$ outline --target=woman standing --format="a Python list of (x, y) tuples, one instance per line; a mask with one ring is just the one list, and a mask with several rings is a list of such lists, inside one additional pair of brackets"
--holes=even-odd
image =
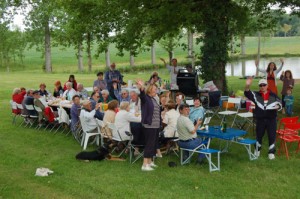
[(259, 63), (257, 59), (255, 62), (255, 64), (258, 70), (263, 73), (266, 77), (268, 84), (268, 86), (269, 90), (270, 90), (277, 95), (278, 93), (277, 88), (276, 77), (277, 75), (281, 70), (284, 64), (284, 63), (283, 59), (280, 59), (281, 64), (282, 62), (281, 66), (277, 69), (276, 64), (274, 62), (270, 62), (268, 65), (267, 70), (265, 71), (259, 68)]
[(280, 80), (283, 81), (283, 85), (281, 93), (282, 95), (282, 104), (283, 110), (282, 108), (282, 113), (285, 114), (285, 103), (284, 99), (287, 94), (287, 91), (290, 87), (291, 90), (294, 86), (294, 81), (292, 73), (290, 70), (285, 70), (287, 71), (283, 71), (280, 77)]
[(154, 84), (149, 85), (145, 90), (144, 86), (144, 82), (138, 79), (137, 85), (140, 90), (141, 108), (141, 114), (142, 118), (141, 121), (143, 128), (143, 133), (145, 137), (144, 159), (142, 167), (142, 171), (151, 171), (155, 169), (152, 169), (158, 166), (153, 163), (152, 158), (156, 155), (156, 151), (158, 143), (159, 132), (161, 120), (160, 107), (157, 96), (157, 86)]

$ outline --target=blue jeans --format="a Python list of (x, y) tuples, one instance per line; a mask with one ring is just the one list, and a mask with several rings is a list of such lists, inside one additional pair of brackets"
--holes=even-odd
[(292, 114), (293, 105), (286, 105), (286, 114), (289, 116), (293, 115)]
[[(194, 149), (198, 147), (198, 146), (202, 144), (202, 139), (200, 138), (196, 138), (194, 139), (186, 142), (180, 141), (178, 143), (179, 147), (184, 148), (190, 149)], [(189, 155), (189, 152), (188, 151), (184, 151), (183, 154), (185, 160)], [(203, 154), (199, 154), (198, 156), (198, 160), (200, 160), (204, 158), (206, 156)]]

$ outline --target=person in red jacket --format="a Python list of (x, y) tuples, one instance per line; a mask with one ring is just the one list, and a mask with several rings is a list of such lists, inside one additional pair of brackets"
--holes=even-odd
[(77, 83), (75, 79), (75, 76), (74, 75), (70, 75), (69, 78), (69, 80), (64, 84), (64, 88), (65, 92), (67, 89), (66, 84), (67, 82), (71, 82), (72, 83), (72, 87), (76, 92), (77, 90)]
[[(22, 104), (22, 100), (23, 102), (24, 97), (26, 94), (26, 89), (24, 88), (15, 88), (13, 91), (12, 96), (12, 100), (18, 104)], [(21, 112), (21, 110), (19, 109), (13, 109), (12, 112), (16, 114), (20, 114)]]

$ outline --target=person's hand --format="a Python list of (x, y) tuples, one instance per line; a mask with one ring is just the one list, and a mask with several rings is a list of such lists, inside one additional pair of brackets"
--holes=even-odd
[(137, 87), (141, 90), (145, 89), (144, 88), (144, 83), (141, 79), (137, 79), (139, 80), (136, 80)]
[(113, 86), (114, 90), (118, 89), (117, 88), (117, 83), (115, 82), (114, 81)]
[(260, 60), (255, 60), (255, 66), (258, 67), (259, 61)]
[(282, 71), (282, 74), (280, 75), (284, 76), (285, 72), (286, 71)]
[(100, 109), (102, 107), (102, 103), (97, 103), (95, 107), (95, 109)]
[(246, 80), (246, 85), (249, 86), (252, 84), (253, 78), (254, 77), (248, 77)]
[(196, 125), (198, 126), (201, 125), (202, 121), (200, 117), (197, 121)]
[(280, 61), (283, 65), (284, 63), (284, 62), (283, 58), (280, 58)]

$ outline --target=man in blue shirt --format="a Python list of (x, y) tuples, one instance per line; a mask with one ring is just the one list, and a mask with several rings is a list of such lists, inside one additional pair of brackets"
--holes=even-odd
[(109, 90), (110, 96), (114, 97), (114, 92), (113, 83), (117, 83), (117, 87), (119, 91), (121, 88), (121, 84), (123, 84), (123, 77), (119, 71), (114, 68), (116, 68), (116, 64), (114, 63), (112, 63), (110, 67), (110, 70), (105, 73), (105, 81), (107, 84), (107, 90)]

